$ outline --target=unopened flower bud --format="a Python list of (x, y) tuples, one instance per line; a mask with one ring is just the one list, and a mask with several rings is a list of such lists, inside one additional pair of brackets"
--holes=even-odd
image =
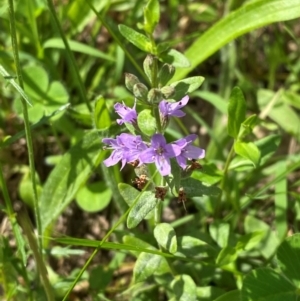
[(158, 103), (163, 99), (163, 95), (161, 91), (159, 90), (161, 89), (154, 88), (152, 89), (148, 92), (147, 99), (149, 103), (154, 104)]
[(174, 87), (170, 86), (163, 86), (165, 87), (161, 88), (161, 91), (165, 99), (171, 98), (174, 95), (175, 91)]
[(175, 67), (172, 65), (168, 64), (164, 64), (160, 70), (158, 76), (159, 85), (162, 86), (163, 86), (168, 83), (170, 79), (174, 76), (175, 71)]
[(148, 88), (143, 84), (142, 83), (138, 83), (133, 86), (133, 93), (136, 98), (144, 101), (147, 101)]
[(153, 84), (154, 79), (154, 75), (155, 77), (157, 73), (157, 62), (154, 60), (158, 60), (156, 58), (151, 55), (148, 54), (143, 63), (143, 65), (144, 71), (148, 78), (151, 84)]
[(135, 84), (140, 83), (139, 79), (134, 75), (129, 73), (125, 73), (125, 85), (126, 87), (129, 91), (133, 92), (133, 88)]

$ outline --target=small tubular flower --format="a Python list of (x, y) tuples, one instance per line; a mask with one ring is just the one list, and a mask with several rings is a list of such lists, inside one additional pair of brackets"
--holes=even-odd
[(163, 100), (160, 102), (159, 107), (160, 112), (163, 118), (164, 117), (165, 118), (169, 116), (181, 117), (185, 116), (185, 113), (180, 109), (183, 107), (188, 103), (189, 99), (189, 97), (188, 96), (184, 96), (180, 101), (173, 103)]
[(160, 134), (154, 134), (151, 139), (151, 146), (142, 152), (139, 157), (141, 163), (152, 163), (154, 162), (158, 170), (162, 176), (170, 175), (171, 171), (170, 158), (176, 157), (176, 156), (180, 155), (181, 147), (177, 145), (173, 144), (167, 144), (164, 136)]
[(122, 105), (121, 103), (116, 103), (114, 106), (114, 108), (116, 112), (121, 118), (122, 119), (117, 119), (117, 123), (121, 126), (124, 122), (131, 123), (135, 122), (137, 119), (137, 113), (135, 109), (136, 105), (136, 101), (134, 104), (133, 108), (130, 108), (125, 105), (123, 101)]
[(108, 144), (108, 148), (113, 150), (112, 155), (102, 162), (108, 167), (114, 165), (121, 161), (122, 163), (121, 170), (125, 165), (126, 163), (134, 161), (138, 159), (141, 152), (148, 148), (147, 147), (146, 144), (142, 141), (141, 136), (135, 136), (126, 133), (122, 133), (122, 134), (116, 137), (116, 139), (110, 138), (106, 138), (102, 139), (102, 143)]
[(180, 167), (184, 169), (187, 167), (186, 160), (196, 159), (200, 159), (205, 157), (205, 150), (194, 146), (190, 144), (197, 138), (197, 135), (193, 134), (191, 134), (184, 138), (178, 140), (173, 143), (178, 146), (181, 150), (180, 154), (176, 156), (177, 163), (178, 163)]

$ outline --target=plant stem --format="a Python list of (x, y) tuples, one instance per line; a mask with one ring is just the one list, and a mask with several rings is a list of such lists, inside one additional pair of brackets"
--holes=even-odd
[[(37, 227), (38, 235), (38, 246), (40, 254), (42, 254), (42, 229), (39, 209), (38, 202), (37, 187), (35, 173), (34, 153), (31, 133), (28, 114), (27, 105), (26, 101), (22, 97), (21, 99), (24, 119), (25, 131), (27, 143), (30, 171), (31, 180), (33, 189), (34, 201), (34, 210)], [(14, 58), (16, 69), (17, 76), (20, 87), (24, 90), (22, 75), (19, 58), (17, 42), (15, 22), (15, 16), (14, 11), (13, 0), (8, 0), (10, 25), (12, 45)]]
[(91, 105), (88, 100), (86, 94), (87, 94), (81, 78), (77, 64), (68, 42), (62, 29), (56, 14), (55, 8), (53, 4), (52, 0), (47, 0), (48, 6), (58, 31), (65, 46), (67, 55), (67, 60), (68, 58), (70, 69), (74, 72), (72, 72), (80, 94), (87, 107), (90, 112), (92, 112), (92, 108)]
[(223, 192), (225, 189), (226, 182), (227, 178), (227, 175), (230, 163), (234, 153), (234, 144), (233, 144), (227, 157), (226, 162), (224, 167), (222, 180), (220, 185), (221, 191), (220, 196), (218, 197), (216, 206), (214, 214), (215, 217), (218, 217), (220, 212), (219, 212), (220, 210)]

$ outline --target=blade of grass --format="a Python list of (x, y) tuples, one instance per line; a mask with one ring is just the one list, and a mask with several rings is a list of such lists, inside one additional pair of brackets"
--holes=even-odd
[(64, 33), (56, 14), (55, 8), (52, 1), (51, 0), (47, 0), (48, 6), (53, 19), (56, 27), (60, 35), (60, 36), (64, 43), (66, 50), (67, 57), (71, 71), (78, 88), (79, 92), (89, 111), (92, 112), (92, 108), (91, 105), (88, 100), (86, 95), (87, 95), (84, 85), (80, 76), (79, 70), (75, 59), (73, 53), (70, 48), (68, 41)]
[[(42, 255), (42, 240), (41, 236), (42, 232), (41, 221), (39, 207), (38, 202), (37, 185), (35, 175), (35, 167), (33, 146), (28, 113), (27, 104), (25, 100), (21, 98), (24, 120), (25, 129), (28, 151), (29, 162), (30, 168), (31, 180), (33, 189), (34, 209), (35, 217), (37, 226), (39, 251)], [(17, 76), (20, 88), (21, 87), (24, 91), (24, 87), (22, 77), (22, 73), (19, 58), (16, 30), (15, 23), (15, 18), (13, 0), (8, 0), (9, 10), (9, 18), (11, 34), (12, 45)]]

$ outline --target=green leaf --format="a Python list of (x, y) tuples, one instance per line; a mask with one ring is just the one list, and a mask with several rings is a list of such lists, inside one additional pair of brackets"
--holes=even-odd
[(277, 251), (277, 257), (279, 266), (281, 270), (284, 274), (295, 286), (300, 287), (300, 256), (299, 258), (300, 250), (300, 234), (298, 233), (286, 238), (283, 242), (279, 247)]
[(193, 197), (205, 195), (213, 196), (217, 196), (219, 195), (221, 191), (220, 188), (219, 188), (215, 186), (206, 186), (204, 185), (199, 181), (193, 178), (186, 178), (181, 181), (181, 185), (184, 189), (185, 193), (186, 193), (187, 197)]
[(239, 136), (238, 134), (238, 139), (241, 139), (247, 135), (251, 133), (252, 133), (253, 129), (256, 125), (258, 121), (257, 115), (256, 114), (252, 114), (254, 115), (249, 116), (246, 120), (242, 122), (240, 129)]
[[(98, 50), (93, 47), (87, 45), (76, 41), (68, 40), (68, 43), (72, 51), (81, 53), (85, 54), (89, 56), (92, 56), (110, 61), (115, 61), (115, 58)], [(61, 38), (52, 38), (48, 40), (43, 44), (44, 49), (48, 48), (65, 49), (65, 46)]]
[(160, 223), (155, 227), (154, 232), (154, 236), (159, 245), (170, 252), (171, 253), (175, 253), (177, 250), (177, 241), (176, 234), (173, 228), (169, 224), (165, 223)]
[(151, 275), (156, 274), (156, 275), (168, 273), (169, 271), (169, 267), (167, 262), (165, 258), (159, 255), (156, 255), (142, 252), (139, 256), (135, 264), (133, 272), (134, 277), (134, 281), (137, 282), (143, 281), (149, 278)]
[(225, 248), (227, 246), (229, 238), (230, 232), (230, 225), (227, 223), (213, 222), (209, 227), (209, 232), (211, 236), (217, 243), (221, 248)]
[(155, 55), (156, 54), (154, 50), (152, 49), (152, 45), (150, 39), (144, 35), (136, 31), (131, 28), (126, 26), (127, 25), (120, 24), (119, 26), (119, 30), (122, 35), (130, 42), (138, 48), (145, 52), (150, 53)]
[(196, 170), (192, 173), (191, 177), (201, 182), (211, 185), (213, 185), (219, 182), (222, 178), (222, 173), (213, 162), (208, 164), (204, 164), (200, 170)]
[(138, 126), (143, 133), (148, 136), (152, 136), (156, 131), (156, 121), (152, 114), (151, 110), (147, 109), (145, 109), (139, 113), (138, 116), (137, 120)]
[(300, 17), (300, 4), (298, 0), (292, 0), (288, 1), (284, 0), (259, 0), (255, 1), (251, 1), (242, 6), (238, 9), (233, 11), (210, 28), (203, 34), (189, 47), (185, 53), (185, 55), (191, 63), (191, 67), (184, 69), (178, 69), (175, 74), (175, 80), (180, 80), (193, 70), (202, 62), (222, 47), (231, 41), (240, 36), (255, 29), (259, 28), (271, 23), (294, 19)]
[(217, 258), (216, 259), (216, 264), (220, 266), (228, 265), (230, 263), (234, 262), (237, 258), (238, 254), (236, 249), (230, 246), (227, 246), (221, 250)]
[(197, 294), (196, 285), (192, 278), (188, 275), (183, 274), (175, 277), (171, 284), (171, 287), (176, 298), (176, 300), (181, 301), (196, 301), (197, 299)]
[(228, 107), (228, 121), (227, 130), (229, 135), (237, 140), (240, 129), (242, 123), (245, 119), (246, 113), (246, 102), (243, 94), (240, 88), (239, 87), (235, 87), (232, 91), (230, 97)]
[(222, 295), (213, 301), (241, 301), (240, 292), (239, 290), (232, 290), (234, 291), (230, 291)]
[(283, 276), (268, 268), (260, 268), (262, 269), (253, 270), (244, 278), (243, 285), (241, 292), (241, 301), (259, 301), (293, 301), (297, 300), (296, 287), (293, 286), (286, 277)]
[(109, 128), (111, 124), (111, 121), (110, 116), (108, 110), (106, 106), (106, 102), (103, 96), (99, 96), (97, 100), (95, 101), (94, 116), (94, 124), (96, 129), (100, 130), (104, 130)]
[(261, 253), (264, 258), (268, 259), (272, 256), (273, 256), (276, 250), (279, 243), (278, 240), (277, 236), (266, 223), (250, 215), (247, 215), (245, 219), (244, 228), (245, 226), (245, 233), (263, 232), (263, 237), (258, 245), (256, 249)]
[(242, 157), (251, 161), (254, 165), (256, 167), (258, 166), (260, 159), (260, 152), (258, 148), (254, 143), (250, 142), (245, 143), (247, 142), (236, 141), (234, 144), (234, 149), (236, 153)]
[(189, 94), (194, 91), (200, 87), (204, 80), (204, 77), (198, 76), (194, 76), (196, 77), (190, 77), (183, 80), (178, 81), (171, 84), (169, 85), (172, 86), (175, 90), (175, 94), (172, 98), (176, 100), (179, 100), (186, 95)]
[(159, 21), (160, 16), (160, 12), (159, 1), (157, 0), (149, 0), (145, 7), (144, 8), (144, 29), (147, 34), (152, 35), (155, 29), (155, 28)]
[(183, 54), (178, 51), (174, 49), (168, 49), (167, 51), (160, 53), (158, 57), (160, 61), (173, 65), (174, 67), (185, 68), (190, 66), (190, 62), (189, 61)]
[(4, 78), (6, 80), (15, 88), (24, 99), (30, 107), (32, 104), (29, 98), (22, 88), (18, 85), (18, 84), (4, 68), (1, 64), (0, 66), (0, 73)]
[(157, 200), (154, 193), (150, 191), (144, 191), (146, 192), (142, 192), (142, 195), (134, 206), (129, 213), (127, 219), (127, 227), (130, 229), (135, 227), (155, 208), (157, 201)]
[(104, 182), (93, 182), (95, 183), (88, 184), (85, 186), (80, 188), (77, 193), (76, 196), (76, 201), (80, 208), (87, 212), (95, 212), (100, 211), (107, 207), (111, 200), (112, 196), (112, 192), (107, 186)]
[(42, 226), (43, 232), (47, 226), (59, 216), (64, 208), (73, 200), (78, 190), (87, 180), (93, 169), (98, 166), (103, 159), (105, 152), (101, 150), (100, 135), (95, 131), (90, 131), (74, 146), (65, 154), (61, 160), (55, 167), (50, 174), (44, 186), (40, 200), (40, 207)]

